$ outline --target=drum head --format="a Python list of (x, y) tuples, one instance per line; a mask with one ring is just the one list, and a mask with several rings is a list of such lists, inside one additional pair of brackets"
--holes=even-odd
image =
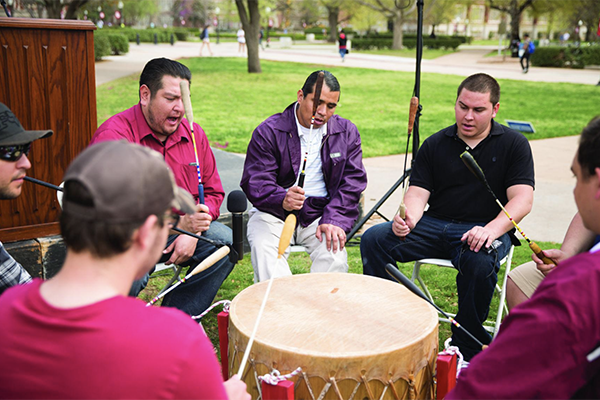
[[(250, 355), (251, 360), (279, 370), (283, 375), (299, 367), (311, 374), (326, 379), (377, 379), (385, 382), (401, 378), (405, 379), (426, 366), (437, 354), (437, 313), (430, 305), (410, 292), (400, 284), (374, 277), (354, 274), (332, 273), (314, 273), (275, 278), (256, 336)], [(235, 297), (230, 308), (230, 344), (239, 358), (244, 351), (254, 326), (268, 283), (262, 282), (246, 288)]]

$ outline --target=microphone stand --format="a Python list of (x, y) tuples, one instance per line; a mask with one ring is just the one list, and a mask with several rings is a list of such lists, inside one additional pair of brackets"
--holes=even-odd
[[(378, 210), (383, 205), (402, 183), (406, 179), (410, 176), (411, 168), (406, 171), (392, 186), (375, 205), (371, 210), (367, 212), (361, 220), (357, 222), (347, 237), (347, 244), (363, 226), (375, 213), (386, 221), (390, 220), (383, 215)], [(413, 93), (414, 97), (420, 98), (421, 65), (423, 49), (423, 14), (424, 0), (417, 0), (418, 25), (417, 30), (416, 62), (415, 83)], [(419, 100), (418, 110), (414, 122), (414, 128), (412, 133), (413, 137), (413, 145), (411, 165), (412, 166), (416, 157), (420, 145), (419, 128), (419, 118), (421, 114), (422, 106)]]

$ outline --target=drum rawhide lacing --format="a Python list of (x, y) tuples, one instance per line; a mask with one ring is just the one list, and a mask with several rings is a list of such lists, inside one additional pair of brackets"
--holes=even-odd
[(269, 374), (264, 375), (259, 377), (259, 381), (263, 381), (271, 385), (276, 385), (280, 382), (291, 378), (301, 373), (302, 369), (299, 367), (291, 373), (285, 375), (281, 375), (279, 371), (275, 369)]
[(193, 316), (190, 318), (195, 319), (200, 319), (202, 318), (216, 307), (220, 305), (223, 305), (223, 311), (228, 312), (231, 302), (230, 300), (223, 300), (216, 302), (209, 307), (209, 308), (199, 315), (197, 316)]

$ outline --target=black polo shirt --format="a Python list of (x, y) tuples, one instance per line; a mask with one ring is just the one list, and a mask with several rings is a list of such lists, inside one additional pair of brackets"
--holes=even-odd
[(503, 205), (507, 203), (506, 189), (514, 185), (525, 184), (534, 187), (534, 172), (533, 159), (529, 142), (522, 134), (492, 120), (492, 128), (490, 134), (473, 149), (458, 137), (456, 124), (440, 131), (425, 140), (418, 152), (411, 174), (410, 184), (430, 191), (428, 215), (446, 220), (487, 223), (495, 218), (501, 210), (485, 187), (466, 166), (460, 157), (465, 150), (469, 151), (482, 169), (491, 188)]

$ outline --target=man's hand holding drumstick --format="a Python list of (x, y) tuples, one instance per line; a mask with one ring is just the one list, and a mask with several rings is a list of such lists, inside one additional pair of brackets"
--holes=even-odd
[[(179, 235), (168, 247), (163, 250), (163, 254), (167, 254), (172, 253), (170, 259), (164, 262), (166, 265), (183, 263), (189, 260), (194, 254), (197, 244), (198, 239), (185, 235)], [(195, 233), (199, 235), (209, 229), (212, 218), (209, 212), (209, 207), (204, 204), (197, 204), (195, 214), (182, 216), (177, 226), (189, 232)]]

